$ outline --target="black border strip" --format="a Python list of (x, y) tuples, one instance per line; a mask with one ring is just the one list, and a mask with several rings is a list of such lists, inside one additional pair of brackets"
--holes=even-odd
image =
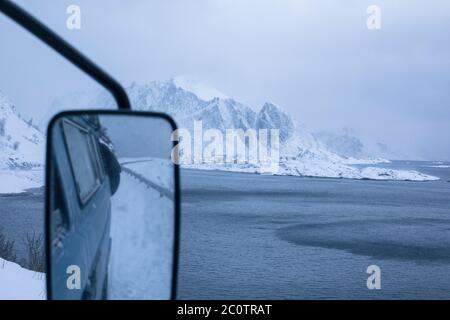
[[(242, 319), (252, 320), (265, 319), (269, 320), (276, 319), (308, 319), (308, 314), (315, 318), (334, 319), (338, 318), (349, 319), (386, 319), (389, 314), (400, 314), (404, 319), (415, 318), (421, 318), (428, 319), (442, 310), (442, 315), (447, 313), (450, 305), (449, 301), (422, 301), (412, 300), (406, 301), (392, 300), (374, 301), (360, 300), (356, 301), (316, 300), (291, 301), (277, 300), (224, 300), (198, 301), (187, 300), (183, 301), (102, 301), (78, 302), (64, 301), (45, 303), (33, 301), (1, 301), (0, 305), (7, 311), (11, 310), (14, 314), (24, 306), (30, 306), (35, 313), (42, 310), (48, 314), (55, 313), (55, 307), (70, 311), (71, 317), (85, 318), (88, 312), (96, 311), (104, 317), (112, 316), (126, 319), (130, 318), (130, 314), (146, 314), (149, 319), (196, 319)], [(238, 305), (238, 304), (271, 305), (269, 313), (260, 314), (222, 315), (223, 305), (230, 306), (231, 304)], [(179, 314), (181, 307), (210, 307), (220, 312), (211, 312), (207, 318), (203, 315), (189, 315)]]
[[(53, 128), (58, 120), (64, 117), (77, 116), (89, 114), (102, 115), (119, 115), (140, 116), (160, 118), (168, 122), (172, 128), (172, 132), (176, 130), (177, 126), (174, 120), (169, 116), (165, 114), (156, 112), (148, 112), (125, 110), (74, 110), (72, 111), (64, 111), (57, 114), (50, 120), (47, 131), (46, 164), (47, 168), (45, 176), (45, 184), (46, 188), (45, 197), (45, 239), (46, 244), (45, 248), (46, 254), (46, 267), (47, 300), (53, 300), (51, 280), (51, 249), (51, 234), (50, 229), (51, 225), (50, 200), (51, 202), (49, 189), (51, 180), (51, 173), (52, 159), (51, 155), (53, 136)], [(177, 283), (178, 277), (179, 255), (180, 229), (181, 217), (180, 213), (181, 209), (180, 178), (179, 165), (174, 163), (174, 176), (175, 180), (174, 189), (174, 211), (174, 233), (172, 281), (171, 300), (176, 300), (177, 294)], [(174, 148), (177, 142), (173, 140), (172, 144)]]
[(125, 90), (116, 80), (76, 49), (47, 27), (34, 17), (15, 4), (8, 0), (0, 0), (0, 11), (41, 40), (84, 72), (108, 90), (112, 94), (115, 99), (119, 109), (131, 109), (131, 105)]

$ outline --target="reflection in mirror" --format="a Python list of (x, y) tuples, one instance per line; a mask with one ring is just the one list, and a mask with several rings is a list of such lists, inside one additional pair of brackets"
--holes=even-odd
[(47, 156), (48, 181), (47, 188), (47, 219), (48, 245), (50, 264), (48, 289), (53, 299), (171, 299), (172, 292), (176, 223), (176, 190), (175, 169), (170, 157), (172, 146), (170, 137), (173, 130), (172, 124), (165, 117), (143, 114), (102, 112), (98, 113), (64, 113), (56, 117), (49, 127), (49, 152)]

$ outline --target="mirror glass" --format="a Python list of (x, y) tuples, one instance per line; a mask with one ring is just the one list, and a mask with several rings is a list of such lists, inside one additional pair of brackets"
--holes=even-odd
[(152, 113), (110, 112), (74, 112), (58, 114), (51, 123), (48, 132), (47, 177), (47, 247), (49, 258), (49, 280), (47, 289), (52, 299), (171, 299), (172, 293), (177, 215), (176, 197), (177, 193), (176, 169), (171, 159), (172, 146), (171, 137), (174, 127), (167, 118)]

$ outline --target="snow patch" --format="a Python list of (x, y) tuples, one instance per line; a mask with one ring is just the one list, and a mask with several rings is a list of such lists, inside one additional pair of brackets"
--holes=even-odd
[(41, 166), (44, 162), (44, 151), (45, 139), (43, 134), (34, 123), (32, 119), (25, 120), (19, 113), (13, 104), (0, 93), (0, 169), (24, 169)]
[(153, 158), (143, 157), (140, 158), (120, 158), (119, 161), (121, 165), (126, 167), (143, 176), (150, 181), (166, 189), (170, 190), (174, 190), (174, 182), (173, 175), (167, 173), (173, 173), (173, 164), (170, 159)]
[(368, 167), (361, 169), (361, 178), (365, 179), (382, 180), (391, 180), (414, 181), (430, 181), (441, 180), (437, 177), (436, 177), (418, 172), (413, 170), (405, 171), (407, 170), (397, 170), (389, 169), (374, 167)]
[(28, 189), (33, 188), (37, 188), (43, 186), (44, 182), (44, 173), (42, 169), (37, 169), (35, 170), (0, 170), (0, 194), (9, 193), (20, 193), (24, 192)]
[(0, 259), (0, 300), (42, 300), (46, 299), (46, 291), (45, 274), (26, 269), (15, 263), (7, 261), (1, 258)]
[(450, 165), (431, 165), (427, 166), (423, 166), (423, 167), (436, 168), (450, 168)]
[[(166, 197), (156, 190), (147, 186), (122, 170), (120, 187), (117, 192), (112, 198), (112, 211), (111, 232), (112, 244), (109, 277), (109, 299), (157, 299), (163, 297), (170, 298), (172, 271), (172, 265), (174, 213), (173, 200)], [(138, 167), (146, 179), (159, 180), (164, 184), (173, 178), (173, 171), (160, 169), (158, 159), (153, 159), (156, 161), (140, 162)]]
[(349, 157), (348, 158), (344, 158), (344, 161), (342, 161), (346, 164), (353, 165), (370, 165), (386, 163), (385, 164), (391, 163), (391, 161), (383, 158), (374, 158), (360, 159)]
[(29, 188), (39, 187), (43, 185), (43, 172), (44, 154), (45, 138), (43, 134), (34, 123), (32, 119), (25, 120), (16, 109), (14, 105), (0, 93), (0, 193), (19, 193), (24, 191)]

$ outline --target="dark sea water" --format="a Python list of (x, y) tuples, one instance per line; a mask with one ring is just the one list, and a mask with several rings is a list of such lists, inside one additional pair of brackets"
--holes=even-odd
[(21, 263), (28, 258), (25, 243), (26, 236), (42, 237), (42, 242), (44, 235), (44, 188), (35, 188), (19, 194), (0, 194), (0, 233), (4, 235), (9, 241), (14, 241), (14, 245), (15, 253), (17, 257), (17, 261)]
[[(427, 162), (393, 162), (390, 167), (400, 169), (413, 169), (440, 177), (442, 180), (434, 182), (403, 182), (269, 176), (209, 171), (182, 170), (183, 192), (181, 250), (179, 277), (179, 297), (189, 299), (390, 299), (450, 299), (450, 181), (450, 168), (434, 167), (449, 165)], [(368, 290), (366, 283), (368, 275), (366, 271), (369, 264), (381, 267), (381, 290)]]
[[(188, 299), (370, 299), (450, 299), (450, 181), (450, 163), (414, 162), (395, 162), (387, 166), (398, 169), (413, 169), (439, 177), (443, 180), (432, 182), (403, 182), (269, 176), (212, 171), (182, 170), (182, 226), (178, 297)], [(19, 195), (0, 195), (0, 226), (10, 239), (15, 240), (19, 258), (24, 258), (26, 254), (22, 239), (26, 233), (41, 233), (43, 229), (43, 194), (41, 188)], [(381, 290), (367, 290), (367, 266), (374, 264), (381, 268)]]

